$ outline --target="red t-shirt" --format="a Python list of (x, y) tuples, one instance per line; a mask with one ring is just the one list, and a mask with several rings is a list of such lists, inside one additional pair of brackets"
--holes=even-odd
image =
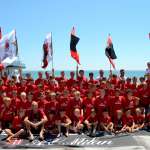
[(7, 86), (3, 85), (0, 86), (0, 91), (7, 91)]
[(46, 107), (49, 103), (46, 99), (42, 99), (38, 101), (38, 105), (40, 109), (41, 107), (44, 111), (46, 108)]
[(27, 111), (27, 115), (25, 116), (28, 116), (28, 120), (32, 121), (33, 122), (38, 122), (42, 120), (40, 119), (43, 119), (45, 115), (44, 111), (42, 109), (38, 109), (35, 113), (33, 110), (29, 110)]
[(131, 115), (127, 116), (125, 116), (124, 119), (124, 121), (126, 125), (131, 127), (133, 125), (134, 121), (134, 117)]
[(67, 85), (69, 88), (73, 86), (76, 82), (76, 80), (71, 78), (67, 81)]
[(31, 102), (30, 102), (27, 100), (22, 101), (21, 99), (20, 106), (21, 108), (25, 110), (29, 110), (31, 107)]
[(52, 115), (54, 116), (49, 117), (51, 116), (47, 116), (48, 120), (45, 125), (46, 128), (51, 128), (55, 126), (56, 124), (56, 122), (58, 119), (56, 115)]
[(109, 98), (105, 97), (102, 99), (100, 97), (96, 98), (96, 100), (94, 102), (94, 106), (96, 110), (98, 115), (101, 116), (102, 116), (102, 111), (103, 113), (104, 109), (108, 107), (108, 99)]
[(110, 116), (105, 117), (103, 116), (101, 120), (100, 118), (100, 122), (104, 124), (105, 125), (107, 125), (112, 121)]
[(112, 111), (112, 113), (114, 113), (115, 115), (116, 110), (120, 110), (124, 108), (124, 106), (125, 100), (123, 96), (118, 96), (120, 97), (114, 97), (110, 99), (112, 100), (110, 100), (112, 105), (110, 105), (114, 107), (110, 107)]
[(8, 96), (12, 96), (12, 91), (17, 90), (17, 89), (16, 85), (9, 86), (8, 84), (7, 89), (7, 94)]
[(67, 107), (68, 109), (67, 108), (67, 113), (69, 117), (72, 117), (73, 113), (76, 108), (80, 109), (80, 112), (83, 108), (83, 104), (82, 99), (78, 100), (77, 101), (74, 97), (73, 99), (70, 99), (70, 100)]
[(135, 124), (143, 124), (145, 119), (144, 115), (140, 114), (142, 115), (137, 116), (136, 114), (134, 117)]
[(134, 112), (137, 106), (136, 105), (136, 100), (133, 96), (131, 100), (130, 100), (126, 98), (125, 103), (125, 109), (129, 109), (133, 112)]
[(18, 130), (22, 129), (24, 126), (24, 118), (20, 118), (19, 116), (15, 116), (12, 123), (12, 127), (13, 129)]
[(142, 106), (146, 106), (150, 104), (150, 89), (148, 88), (144, 89), (141, 89), (139, 92), (140, 97), (141, 101), (140, 102)]
[(98, 119), (97, 115), (93, 116), (89, 115), (91, 116), (88, 116), (86, 120), (90, 123), (94, 123), (98, 121)]
[(82, 103), (82, 99), (78, 100), (74, 99), (71, 99), (68, 104), (68, 110), (72, 112), (74, 112), (72, 111), (76, 108), (82, 109), (82, 105), (83, 107)]
[(37, 85), (41, 83), (43, 83), (44, 80), (41, 78), (39, 78), (35, 80), (35, 85)]
[(75, 126), (80, 122), (81, 123), (82, 123), (84, 119), (83, 120), (83, 116), (80, 116), (78, 117), (74, 115), (71, 117), (72, 125)]
[(84, 115), (85, 119), (86, 118), (91, 114), (91, 110), (94, 106), (94, 99), (93, 98), (89, 99), (90, 98), (84, 98), (83, 101)]
[(15, 111), (16, 110), (17, 112), (17, 109), (18, 111), (21, 106), (21, 100), (20, 99), (16, 97), (17, 98), (12, 98), (12, 103)]
[(21, 92), (26, 92), (27, 91), (27, 87), (24, 85), (25, 86), (20, 85), (17, 89), (19, 95)]
[(97, 81), (93, 79), (89, 79), (88, 82), (88, 83), (95, 84), (97, 83)]
[[(2, 120), (5, 121), (12, 121), (13, 119), (14, 114), (14, 110), (12, 105), (8, 106), (10, 107), (5, 107), (5, 105), (1, 111), (2, 112), (3, 112), (2, 115)], [(4, 110), (5, 111), (3, 111), (3, 110)]]
[(54, 100), (49, 102), (48, 103), (45, 107), (45, 111), (48, 112), (50, 110), (52, 110), (56, 112), (57, 114), (59, 107), (57, 100)]
[(68, 98), (61, 97), (59, 100), (58, 104), (58, 108), (61, 109), (67, 110), (68, 108), (68, 104), (70, 100), (69, 96)]

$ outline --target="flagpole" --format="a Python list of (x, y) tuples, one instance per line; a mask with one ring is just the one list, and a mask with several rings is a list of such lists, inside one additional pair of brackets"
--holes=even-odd
[(18, 56), (18, 43), (16, 33), (16, 28), (15, 30), (15, 36), (16, 48), (16, 56)]
[(54, 76), (54, 66), (53, 53), (54, 51), (53, 50), (52, 37), (52, 31), (51, 34), (51, 49), (52, 59), (51, 68), (52, 66), (51, 70), (52, 68), (52, 76)]
[(110, 77), (112, 77), (112, 64), (110, 62)]
[(78, 77), (78, 64), (77, 62), (76, 69), (76, 80)]
[(111, 62), (110, 64), (110, 74), (111, 72)]

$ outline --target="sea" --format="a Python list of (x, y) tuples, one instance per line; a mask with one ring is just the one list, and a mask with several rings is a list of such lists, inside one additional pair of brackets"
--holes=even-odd
[[(128, 77), (132, 78), (132, 77), (136, 76), (134, 77), (140, 78), (138, 77), (143, 77), (145, 75), (145, 71), (143, 70), (126, 70), (125, 72), (125, 76)], [(43, 73), (43, 77), (45, 78), (45, 71), (40, 71), (42, 70), (36, 71), (32, 71), (34, 70), (30, 71), (26, 70), (27, 71), (23, 71), (23, 76), (24, 76), (28, 73), (30, 73), (33, 79), (36, 79), (38, 77), (38, 73), (39, 71)], [(89, 75), (89, 73), (92, 72), (94, 73), (94, 78), (97, 78), (99, 74), (99, 71), (97, 70), (85, 70), (85, 75), (88, 79)], [(108, 70), (104, 70), (104, 76), (107, 77), (109, 76), (110, 71)], [(70, 76), (70, 71), (68, 70), (65, 71), (65, 75), (68, 79)], [(61, 70), (56, 70), (55, 72), (55, 76), (60, 76), (60, 74)], [(113, 74), (119, 75), (119, 70), (115, 70), (114, 72), (113, 70)], [(51, 73), (50, 71), (47, 72)]]

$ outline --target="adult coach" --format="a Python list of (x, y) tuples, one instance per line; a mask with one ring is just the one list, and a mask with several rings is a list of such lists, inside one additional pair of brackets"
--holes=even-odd
[(28, 134), (29, 134), (29, 139), (31, 142), (34, 138), (33, 134), (39, 134), (40, 136), (40, 140), (43, 140), (44, 138), (43, 133), (44, 135), (44, 125), (47, 121), (47, 118), (45, 114), (42, 109), (39, 109), (38, 104), (37, 102), (33, 101), (31, 106), (31, 110), (28, 111), (24, 120)]

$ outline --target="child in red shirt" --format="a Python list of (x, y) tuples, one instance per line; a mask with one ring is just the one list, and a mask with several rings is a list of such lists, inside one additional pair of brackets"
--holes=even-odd
[(91, 110), (94, 106), (94, 102), (95, 98), (94, 98), (92, 93), (90, 92), (86, 95), (88, 96), (84, 98), (83, 101), (83, 105), (84, 117), (86, 118), (91, 114)]
[(57, 115), (55, 111), (51, 110), (49, 112), (48, 110), (47, 116), (48, 120), (45, 125), (45, 131), (46, 135), (49, 134), (54, 134), (58, 133), (57, 123), (58, 121)]
[(89, 135), (91, 136), (95, 135), (98, 125), (98, 120), (95, 109), (93, 108), (91, 111), (91, 113), (84, 122), (87, 127), (88, 131), (89, 131)]
[(59, 107), (58, 109), (59, 105), (59, 104), (56, 98), (56, 93), (55, 92), (51, 92), (48, 97), (48, 103), (45, 107), (45, 112), (49, 111), (47, 110), (52, 110), (56, 112), (57, 114)]
[(79, 108), (81, 112), (81, 115), (83, 115), (83, 100), (82, 99), (79, 91), (75, 91), (74, 94), (74, 96), (72, 100), (71, 98), (68, 104), (68, 109), (67, 114), (68, 112), (69, 117), (72, 117), (74, 109), (77, 108)]
[(117, 109), (116, 114), (114, 118), (114, 126), (115, 134), (122, 133), (126, 131), (125, 126), (126, 128), (125, 122), (124, 124), (123, 111), (122, 110), (118, 110)]
[(12, 124), (12, 122), (14, 115), (14, 110), (12, 105), (12, 101), (11, 98), (7, 97), (4, 97), (3, 100), (4, 103), (2, 107), (1, 108), (0, 116), (2, 123), (2, 127), (3, 129), (10, 128)]
[(8, 135), (7, 142), (10, 142), (12, 138), (21, 137), (19, 136), (23, 135), (24, 132), (25, 134), (24, 125), (24, 121), (25, 113), (23, 109), (21, 109), (17, 112), (19, 112), (18, 115), (17, 115), (13, 118), (12, 127), (10, 128), (5, 129), (6, 134)]
[(140, 108), (136, 108), (136, 113), (134, 117), (135, 123), (134, 130), (137, 131), (143, 129), (144, 125), (145, 117), (142, 113), (141, 109)]
[(64, 90), (63, 93), (63, 95), (58, 98), (58, 106), (60, 110), (62, 108), (67, 111), (68, 107), (69, 99), (70, 101), (69, 91), (68, 90)]
[(70, 126), (70, 130), (74, 132), (72, 133), (81, 133), (81, 131), (83, 128), (83, 116), (81, 116), (81, 114), (80, 109), (76, 108), (74, 111), (73, 115), (71, 119), (72, 122)]
[(71, 122), (70, 118), (66, 115), (65, 109), (64, 111), (63, 109), (59, 111), (58, 124), (57, 122), (58, 126), (58, 130), (59, 132), (58, 136), (59, 138), (62, 134), (66, 136), (67, 138), (69, 134), (69, 127), (71, 123)]
[(28, 101), (27, 99), (26, 92), (21, 92), (20, 97), (21, 102), (20, 103), (20, 107), (25, 110), (25, 111), (30, 109), (30, 105), (31, 105)]
[(134, 129), (135, 125), (134, 118), (131, 114), (131, 111), (132, 110), (128, 109), (125, 114), (124, 121), (126, 125), (125, 127), (126, 131), (130, 133), (134, 132)]
[(97, 114), (101, 119), (102, 116), (102, 112), (105, 111), (103, 110), (107, 108), (109, 104), (108, 103), (108, 97), (106, 95), (106, 90), (104, 89), (100, 89), (100, 96), (98, 96), (94, 102), (94, 106), (96, 110)]
[(114, 125), (112, 121), (108, 111), (107, 108), (103, 111), (102, 115), (103, 115), (101, 119), (100, 120), (100, 125), (102, 129), (103, 130), (109, 133), (111, 133), (115, 130), (113, 129)]

